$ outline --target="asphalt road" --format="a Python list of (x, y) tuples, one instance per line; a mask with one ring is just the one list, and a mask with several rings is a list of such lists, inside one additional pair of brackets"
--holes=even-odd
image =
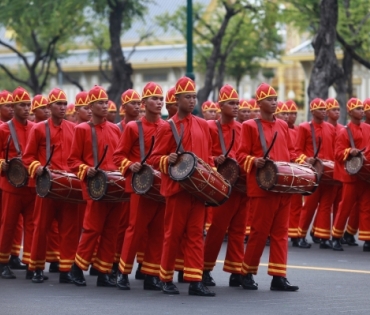
[(12, 280), (0, 279), (0, 315), (36, 315), (43, 314), (50, 315), (83, 314), (96, 315), (123, 314), (141, 315), (146, 314), (156, 315), (189, 314), (265, 314), (325, 315), (342, 314), (370, 314), (370, 253), (362, 251), (362, 247), (344, 247), (345, 251), (341, 252), (320, 249), (316, 244), (310, 250), (289, 247), (288, 278), (291, 283), (300, 287), (299, 292), (277, 292), (269, 290), (271, 277), (267, 275), (268, 247), (264, 251), (258, 275), (254, 278), (259, 285), (258, 291), (248, 291), (241, 288), (228, 288), (228, 275), (222, 271), (222, 263), (227, 243), (223, 244), (218, 263), (212, 274), (217, 283), (217, 287), (211, 288), (217, 293), (216, 297), (211, 298), (188, 296), (187, 292), (188, 284), (177, 284), (181, 294), (177, 296), (169, 296), (160, 292), (144, 291), (141, 282), (130, 275), (131, 291), (121, 291), (117, 289), (96, 287), (96, 277), (86, 275), (87, 287), (77, 287), (72, 284), (58, 284), (58, 274), (47, 274), (51, 278), (42, 284), (35, 284), (24, 278), (24, 271), (15, 271), (18, 279)]

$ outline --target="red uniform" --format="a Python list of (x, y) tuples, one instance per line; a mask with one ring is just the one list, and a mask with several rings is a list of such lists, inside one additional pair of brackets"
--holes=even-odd
[[(160, 264), (162, 250), (163, 236), (163, 227), (165, 204), (159, 201), (155, 201), (134, 193), (131, 185), (132, 173), (129, 168), (133, 163), (141, 161), (139, 142), (139, 134), (137, 122), (133, 121), (127, 124), (114, 154), (114, 161), (126, 179), (126, 191), (131, 193), (129, 221), (129, 225), (126, 231), (119, 266), (120, 271), (124, 274), (130, 274), (132, 269), (136, 253), (139, 249), (143, 239), (147, 237), (147, 242), (144, 251), (141, 272), (148, 275), (159, 276)], [(151, 144), (151, 137), (156, 134), (158, 128), (166, 122), (160, 119), (154, 123), (149, 122), (144, 116), (141, 121), (143, 132), (145, 150), (148, 151)]]
[[(186, 246), (184, 246), (184, 280), (191, 281), (202, 281), (204, 251), (203, 236), (203, 229), (205, 210), (204, 203), (193, 196), (181, 187), (179, 183), (172, 180), (168, 174), (168, 154), (175, 152), (177, 146), (169, 123), (165, 123), (159, 129), (156, 138), (156, 142), (150, 162), (154, 167), (159, 169), (162, 173), (161, 194), (166, 197), (166, 204), (164, 226), (165, 232), (160, 269), (160, 277), (163, 282), (167, 282), (172, 281), (174, 272), (176, 255), (184, 235), (186, 232)], [(193, 152), (197, 156), (213, 166), (213, 161), (211, 155), (212, 145), (207, 122), (200, 118), (190, 115), (180, 120), (177, 114), (172, 117), (179, 134), (180, 132), (180, 124), (183, 124), (184, 130), (182, 145), (185, 151)]]
[[(93, 263), (93, 267), (102, 273), (110, 273), (114, 259), (114, 255), (116, 246), (119, 220), (122, 212), (122, 203), (118, 203), (102, 201), (95, 201), (90, 198), (87, 189), (87, 179), (86, 175), (89, 167), (93, 167), (94, 163), (91, 127), (88, 123), (81, 123), (75, 127), (75, 131), (71, 148), (71, 152), (68, 158), (68, 164), (70, 168), (79, 177), (81, 181), (84, 199), (87, 201), (83, 226), (83, 231), (76, 255), (75, 262), (82, 270), (87, 270), (92, 260), (93, 253), (99, 237), (100, 236), (99, 246), (96, 257)], [(94, 126), (96, 132), (98, 157), (102, 156), (105, 145), (108, 145), (108, 150), (105, 158), (100, 167), (103, 171), (114, 171), (116, 168), (113, 162), (113, 153), (119, 140), (120, 134), (119, 128), (115, 125), (106, 121), (102, 123)]]
[[(343, 235), (346, 223), (352, 208), (357, 203), (356, 211), (359, 211), (359, 239), (361, 240), (370, 241), (370, 193), (369, 195), (370, 184), (357, 178), (357, 176), (351, 176), (346, 172), (344, 163), (348, 158), (351, 147), (347, 130), (344, 127), (339, 133), (336, 141), (335, 150), (335, 159), (334, 178), (343, 182), (342, 199), (333, 225), (332, 234), (334, 238), (341, 238)], [(347, 126), (351, 130), (356, 148), (361, 149), (369, 146), (370, 136), (370, 127), (363, 123), (356, 125), (350, 122)], [(365, 156), (368, 160), (370, 157), (369, 150), (368, 149)]]
[[(254, 165), (254, 159), (263, 156), (263, 151), (261, 146), (257, 124), (255, 120), (249, 120), (242, 123), (241, 140), (237, 155), (238, 163), (247, 173), (247, 194), (250, 198), (250, 206), (254, 214), (252, 220), (251, 230), (246, 249), (242, 266), (242, 274), (257, 274), (260, 258), (263, 252), (268, 236), (270, 236), (270, 253), (268, 269), (268, 274), (276, 276), (286, 276), (287, 253), (289, 216), (291, 194), (276, 193), (263, 190), (258, 186), (256, 179), (256, 168)], [(287, 125), (284, 121), (277, 119), (271, 122), (260, 119), (268, 147), (272, 140), (275, 131), (278, 132), (275, 144), (269, 154), (271, 159), (275, 161), (283, 161), (288, 162), (294, 160), (297, 156), (291, 140)]]
[[(221, 247), (226, 230), (228, 231), (228, 243), (223, 270), (230, 273), (241, 273), (242, 262), (244, 255), (244, 242), (247, 211), (247, 195), (233, 190), (228, 200), (220, 206), (213, 208), (213, 220), (206, 236), (204, 254), (204, 270), (213, 270)], [(233, 129), (235, 131), (235, 144), (240, 142), (241, 123), (234, 121), (230, 123), (221, 125), (225, 146), (228, 146), (231, 142)], [(212, 140), (212, 154), (215, 158), (223, 154), (219, 138), (219, 134), (217, 125), (215, 121), (208, 121)], [(236, 159), (237, 146), (233, 146), (228, 157)]]
[[(30, 258), (33, 230), (34, 225), (33, 220), (33, 213), (35, 198), (34, 180), (30, 179), (27, 186), (16, 188), (9, 183), (4, 172), (1, 177), (2, 197), (2, 207), (3, 211), (1, 220), (2, 224), (0, 231), (0, 263), (5, 264), (8, 262), (12, 247), (12, 243), (19, 225), (19, 217), (21, 214), (23, 218), (24, 234), (23, 263), (30, 264)], [(14, 118), (10, 121), (12, 121), (18, 141), (20, 151), (24, 152), (29, 134), (34, 123), (27, 121), (27, 125), (23, 125)], [(5, 123), (0, 126), (0, 167), (5, 157), (8, 139), (10, 132), (8, 123)], [(18, 156), (13, 138), (10, 143), (8, 156), (9, 160)]]
[[(54, 217), (58, 223), (60, 242), (60, 261), (59, 269), (63, 272), (68, 272), (73, 264), (80, 233), (78, 226), (78, 222), (77, 205), (66, 201), (57, 200), (36, 196), (34, 212), (34, 222), (35, 226), (34, 230), (31, 254), (31, 259), (29, 267), (30, 270), (43, 270), (45, 266), (47, 242), (47, 235), (52, 226)], [(54, 153), (48, 166), (49, 170), (57, 170), (68, 171), (67, 159), (72, 143), (72, 137), (75, 124), (65, 120), (63, 120), (59, 126), (55, 126), (50, 117), (47, 121), (50, 129), (50, 145), (54, 147)], [(23, 158), (24, 165), (27, 167), (31, 178), (34, 178), (37, 168), (46, 164), (46, 127), (45, 122), (41, 122), (34, 125), (30, 133), (28, 143)]]
[[(335, 195), (335, 186), (325, 184), (321, 182), (319, 186), (313, 194), (305, 198), (305, 202), (301, 213), (298, 231), (300, 237), (305, 237), (310, 224), (317, 208), (317, 214), (315, 226), (315, 236), (324, 239), (330, 239), (331, 221), (331, 210)], [(334, 161), (335, 129), (332, 125), (326, 122), (319, 124), (311, 120), (311, 123), (306, 122), (301, 124), (298, 131), (298, 135), (296, 145), (297, 154), (299, 155), (297, 162), (304, 162), (306, 157), (314, 157), (314, 149), (310, 123), (314, 127), (316, 145), (318, 146), (319, 142), (319, 138), (321, 138), (321, 148), (318, 155), (319, 159)]]

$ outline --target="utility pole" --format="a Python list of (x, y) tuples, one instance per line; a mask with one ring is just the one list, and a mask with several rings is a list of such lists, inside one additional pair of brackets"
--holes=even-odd
[(195, 78), (193, 71), (193, 14), (192, 10), (193, 8), (192, 4), (192, 0), (187, 0), (187, 59), (186, 72), (186, 76), (194, 80)]

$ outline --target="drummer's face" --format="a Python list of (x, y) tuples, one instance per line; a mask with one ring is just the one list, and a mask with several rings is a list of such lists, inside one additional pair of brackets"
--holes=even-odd
[(194, 109), (196, 104), (197, 98), (196, 93), (184, 93), (176, 96), (176, 99), (178, 103), (179, 111), (181, 111), (187, 113), (191, 113)]
[(140, 106), (141, 102), (139, 101), (132, 101), (123, 105), (123, 107), (125, 111), (126, 114), (131, 117), (137, 117), (139, 116)]
[(32, 103), (29, 102), (25, 103), (18, 103), (13, 105), (14, 115), (16, 119), (21, 119), (21, 120), (29, 118), (28, 117), (30, 112), (31, 104)]
[(76, 112), (80, 120), (85, 122), (90, 120), (92, 115), (90, 107), (87, 105), (85, 106), (77, 106), (76, 108)]
[(164, 99), (163, 96), (152, 96), (145, 99), (144, 102), (146, 110), (148, 113), (157, 114), (161, 114), (161, 111), (164, 103)]
[(231, 100), (224, 102), (220, 103), (222, 114), (228, 117), (233, 117), (233, 118), (237, 117), (239, 108), (239, 100)]
[(286, 112), (282, 112), (275, 115), (275, 117), (276, 117), (283, 120), (283, 121), (288, 122), (289, 114)]
[(326, 115), (326, 110), (325, 108), (321, 108), (319, 109), (313, 110), (312, 113), (313, 117), (317, 119), (318, 120), (323, 121), (325, 119)]
[(59, 119), (64, 118), (65, 116), (67, 106), (67, 102), (65, 101), (57, 101), (46, 106), (49, 108), (52, 117)]
[(276, 110), (277, 104), (277, 97), (268, 97), (264, 99), (257, 102), (260, 107), (260, 110), (263, 112), (270, 114), (274, 114)]
[(250, 119), (250, 115), (251, 113), (250, 109), (242, 109), (238, 111), (238, 120), (242, 122), (247, 120)]
[(358, 107), (354, 109), (349, 112), (349, 116), (355, 120), (360, 121), (361, 121), (364, 115), (363, 107)]
[(91, 111), (93, 116), (96, 116), (102, 118), (106, 118), (108, 114), (108, 101), (106, 100), (100, 100), (90, 104)]
[(335, 121), (337, 121), (339, 119), (340, 115), (340, 109), (338, 108), (334, 108), (327, 110), (327, 116), (331, 119)]

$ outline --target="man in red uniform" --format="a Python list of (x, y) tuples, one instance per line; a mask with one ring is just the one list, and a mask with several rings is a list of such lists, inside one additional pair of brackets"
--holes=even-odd
[[(335, 159), (334, 178), (341, 181), (343, 184), (342, 198), (332, 229), (332, 236), (333, 250), (338, 251), (344, 251), (339, 240), (343, 235), (346, 223), (352, 209), (353, 212), (353, 205), (357, 204), (356, 209), (359, 213), (359, 239), (365, 241), (363, 251), (370, 251), (370, 194), (368, 193), (370, 189), (370, 184), (359, 178), (355, 175), (350, 175), (346, 172), (345, 167), (346, 161), (359, 154), (361, 154), (360, 149), (367, 148), (365, 159), (369, 160), (368, 148), (370, 139), (370, 127), (366, 124), (361, 122), (364, 115), (363, 106), (361, 100), (352, 97), (347, 103), (347, 112), (350, 117), (350, 121), (346, 127), (341, 129), (336, 139), (335, 152)], [(351, 139), (349, 134), (351, 134), (353, 141), (353, 146), (351, 143)]]
[[(169, 165), (176, 162), (177, 158), (176, 149), (177, 145), (169, 122), (160, 127), (156, 136), (156, 143), (149, 163), (160, 170), (162, 174), (161, 194), (166, 198), (166, 204), (164, 226), (165, 231), (160, 268), (160, 278), (163, 283), (163, 292), (167, 294), (180, 294), (173, 282), (176, 255), (185, 233), (184, 258), (184, 280), (191, 282), (189, 286), (189, 295), (212, 296), (216, 294), (203, 285), (202, 280), (204, 251), (203, 238), (203, 228), (205, 212), (205, 207), (203, 202), (197, 199), (181, 187), (179, 183), (172, 180), (168, 175)], [(212, 167), (213, 163), (211, 152), (211, 141), (208, 125), (206, 121), (191, 114), (196, 104), (196, 93), (194, 81), (186, 77), (181, 77), (176, 84), (176, 98), (178, 105), (178, 112), (172, 118), (178, 134), (183, 124), (183, 138), (182, 145), (185, 151), (190, 151), (200, 158), (208, 162)]]
[[(78, 219), (76, 215), (77, 211), (77, 205), (66, 201), (47, 198), (36, 197), (34, 212), (34, 229), (29, 270), (35, 271), (32, 280), (35, 283), (41, 283), (48, 278), (43, 273), (45, 266), (46, 257), (47, 237), (52, 225), (53, 219), (57, 219), (60, 239), (60, 263), (59, 268), (60, 272), (59, 283), (72, 283), (71, 276), (69, 272), (71, 268), (75, 254), (79, 238)], [(23, 158), (23, 162), (27, 169), (31, 178), (42, 175), (47, 161), (53, 151), (48, 168), (51, 171), (55, 170), (68, 171), (68, 167), (66, 162), (71, 147), (73, 131), (75, 124), (64, 119), (67, 105), (66, 93), (55, 87), (49, 94), (48, 99), (48, 107), (51, 113), (51, 117), (46, 121), (35, 124), (30, 133), (29, 138)]]
[(202, 113), (203, 116), (205, 120), (216, 120), (216, 114), (218, 109), (216, 104), (214, 102), (210, 101), (207, 101), (203, 103), (201, 107)]
[(275, 114), (274, 114), (276, 118), (277, 118), (281, 119), (287, 123), (288, 123), (289, 115), (288, 109), (287, 105), (283, 102), (282, 101), (278, 101)]
[[(213, 213), (212, 224), (208, 230), (205, 242), (204, 257), (203, 283), (208, 286), (214, 286), (215, 282), (210, 273), (214, 267), (227, 229), (228, 234), (228, 241), (226, 255), (223, 270), (230, 273), (229, 286), (234, 287), (240, 286), (240, 279), (242, 262), (244, 255), (244, 242), (247, 211), (247, 195), (233, 189), (229, 199), (223, 204), (217, 207), (213, 207)], [(212, 140), (212, 154), (216, 165), (222, 165), (225, 161), (225, 152), (223, 152), (223, 146), (226, 150), (231, 143), (233, 131), (235, 135), (234, 143), (240, 143), (240, 138), (241, 124), (235, 120), (239, 110), (239, 96), (235, 89), (229, 85), (224, 85), (220, 90), (218, 100), (221, 110), (221, 118), (216, 121), (208, 121), (210, 131)], [(234, 145), (229, 153), (228, 157), (234, 159), (236, 158), (237, 147)]]
[[(10, 268), (8, 263), (13, 241), (20, 215), (23, 217), (24, 235), (23, 257), (22, 262), (28, 265), (30, 261), (30, 257), (33, 229), (33, 212), (35, 197), (34, 185), (31, 180), (25, 186), (17, 188), (9, 183), (5, 174), (9, 169), (9, 163), (5, 159), (8, 154), (8, 159), (21, 158), (27, 142), (28, 135), (33, 125), (28, 119), (31, 105), (31, 99), (29, 93), (20, 87), (14, 90), (12, 95), (13, 101), (12, 105), (14, 116), (11, 120), (5, 123), (0, 126), (0, 167), (2, 174), (1, 180), (2, 194), (2, 208), (3, 210), (1, 219), (2, 227), (0, 230), (0, 265), (2, 268), (2, 278), (11, 279), (16, 277)], [(9, 152), (7, 153), (7, 144), (11, 133), (11, 139), (9, 147)]]
[[(119, 273), (117, 279), (117, 288), (124, 290), (130, 290), (130, 285), (128, 276), (132, 271), (133, 263), (137, 252), (144, 236), (148, 238), (144, 251), (144, 258), (142, 264), (141, 272), (146, 275), (144, 282), (144, 290), (161, 290), (159, 275), (163, 238), (163, 227), (165, 203), (161, 200), (153, 200), (141, 195), (135, 194), (131, 184), (133, 174), (138, 172), (142, 167), (141, 162), (150, 147), (152, 136), (156, 134), (158, 128), (165, 123), (160, 117), (163, 104), (163, 95), (162, 88), (154, 82), (150, 82), (144, 87), (142, 95), (142, 102), (145, 107), (145, 115), (140, 121), (132, 122), (127, 124), (114, 154), (114, 161), (126, 179), (126, 191), (131, 193), (130, 204), (130, 222), (125, 234), (119, 266)], [(140, 140), (144, 145), (144, 153), (140, 149)], [(143, 134), (142, 139), (140, 139), (139, 123)]]
[[(110, 279), (109, 275), (111, 271), (115, 253), (119, 221), (122, 211), (122, 203), (118, 202), (96, 201), (91, 199), (87, 191), (87, 178), (96, 175), (97, 171), (95, 167), (102, 155), (106, 145), (109, 147), (105, 158), (101, 164), (101, 169), (108, 171), (112, 171), (116, 170), (112, 156), (119, 140), (120, 134), (119, 128), (106, 120), (108, 113), (108, 97), (106, 92), (101, 86), (94, 86), (89, 92), (89, 103), (92, 113), (92, 119), (90, 123), (83, 123), (76, 126), (68, 162), (70, 169), (78, 176), (81, 181), (84, 199), (87, 201), (83, 226), (83, 230), (72, 269), (73, 279), (74, 283), (78, 286), (86, 286), (86, 282), (82, 271), (89, 268), (98, 239), (100, 238), (96, 257), (93, 263), (93, 267), (99, 272), (97, 280), (97, 286), (115, 287), (115, 282)], [(98, 155), (94, 158), (94, 146)]]
[(32, 111), (34, 112), (35, 116), (35, 123), (37, 123), (45, 120), (49, 118), (50, 116), (50, 112), (47, 106), (48, 101), (47, 98), (40, 94), (33, 96), (32, 103)]
[[(305, 163), (314, 164), (320, 140), (321, 138), (321, 148), (317, 156), (320, 160), (327, 160), (334, 161), (335, 129), (332, 125), (324, 121), (326, 114), (326, 104), (324, 100), (316, 98), (310, 102), (310, 108), (313, 118), (311, 122), (304, 122), (299, 127), (296, 145), (296, 149), (299, 156), (296, 161), (299, 163)], [(335, 187), (324, 182), (320, 182), (320, 185), (312, 195), (305, 197), (305, 202), (302, 208), (298, 230), (300, 238), (299, 245), (300, 248), (309, 248), (312, 246), (306, 242), (306, 235), (315, 213), (317, 207), (317, 212), (314, 235), (321, 239), (320, 244), (320, 248), (325, 249), (333, 247), (330, 241), (331, 221), (331, 210), (335, 195)]]
[(260, 108), (257, 103), (256, 99), (251, 99), (247, 102), (251, 105), (251, 108), (250, 119), (260, 118)]
[(282, 291), (298, 291), (298, 286), (292, 286), (286, 278), (287, 251), (288, 237), (288, 224), (290, 205), (290, 195), (266, 191), (259, 187), (256, 180), (257, 169), (263, 167), (266, 161), (263, 157), (265, 153), (261, 142), (262, 136), (259, 132), (259, 126), (263, 133), (267, 147), (271, 144), (274, 133), (277, 132), (276, 141), (269, 154), (271, 160), (290, 162), (296, 158), (296, 154), (290, 138), (287, 124), (281, 120), (274, 117), (277, 103), (277, 94), (274, 88), (263, 82), (258, 88), (256, 92), (257, 103), (260, 108), (261, 120), (249, 120), (242, 124), (241, 141), (237, 154), (238, 163), (247, 173), (247, 193), (250, 199), (250, 206), (255, 215), (253, 215), (251, 229), (242, 265), (242, 288), (249, 290), (257, 290), (258, 286), (253, 278), (253, 274), (257, 274), (260, 258), (263, 252), (267, 238), (270, 234), (270, 254), (268, 268), (268, 274), (273, 276), (270, 289)]
[(238, 115), (236, 119), (239, 123), (243, 123), (245, 121), (250, 119), (251, 107), (247, 100), (243, 99), (240, 99), (239, 102), (239, 108)]
[(71, 122), (76, 123), (76, 119), (75, 114), (76, 113), (75, 109), (75, 105), (72, 103), (68, 105), (66, 109), (65, 115), (65, 119)]
[(175, 87), (172, 87), (167, 91), (165, 100), (166, 108), (168, 112), (168, 119), (169, 119), (177, 113), (178, 107), (175, 96)]
[(132, 89), (129, 89), (122, 93), (121, 98), (121, 107), (123, 108), (125, 112), (125, 116), (123, 120), (117, 124), (122, 133), (123, 132), (126, 124), (131, 121), (139, 119), (139, 113), (141, 101), (141, 98), (138, 92)]
[(110, 123), (115, 123), (115, 121), (117, 114), (117, 107), (115, 103), (113, 101), (109, 100), (108, 103), (108, 110), (107, 121), (112, 122)]
[(91, 117), (92, 117), (91, 110), (88, 103), (89, 99), (88, 96), (88, 92), (84, 91), (80, 91), (76, 96), (75, 103), (75, 107), (76, 115), (75, 113), (76, 123), (79, 124), (83, 122), (87, 122), (90, 121)]

